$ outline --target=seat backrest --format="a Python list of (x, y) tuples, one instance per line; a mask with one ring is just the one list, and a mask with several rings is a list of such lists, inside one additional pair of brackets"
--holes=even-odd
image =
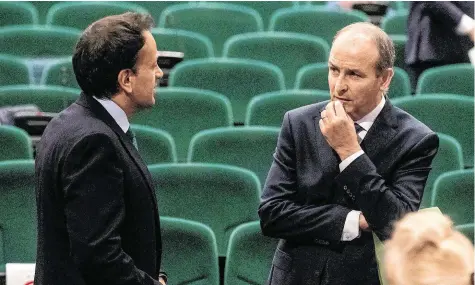
[(284, 115), (286, 112), (296, 108), (331, 99), (328, 91), (318, 90), (300, 90), (292, 89), (294, 90), (289, 90), (273, 92), (262, 94), (255, 97), (251, 100), (247, 108), (245, 126), (256, 125), (274, 127), (280, 128)]
[(192, 139), (190, 143), (188, 158), (188, 162), (200, 162), (226, 164), (242, 167), (253, 171), (259, 178), (263, 186), (273, 159), (273, 154), (275, 150), (280, 129), (272, 127), (237, 127), (235, 128), (220, 128), (202, 131), (196, 134)]
[(251, 8), (257, 11), (263, 19), (264, 27), (267, 30), (269, 23), (271, 17), (273, 13), (279, 9), (284, 8), (290, 8), (295, 7), (299, 5), (299, 1), (229, 1), (228, 3), (232, 4), (241, 5)]
[(27, 132), (17, 127), (4, 125), (0, 125), (0, 161), (10, 160), (27, 159), (33, 159), (33, 152), (32, 141)]
[(0, 86), (5, 85), (28, 84), (30, 83), (30, 79), (28, 67), (22, 59), (13, 56), (5, 55), (0, 55)]
[(55, 1), (29, 1), (29, 3), (33, 4), (38, 12), (39, 20), (38, 24), (44, 25), (46, 21), (46, 16), (48, 11), (50, 7), (59, 2)]
[(172, 137), (168, 132), (158, 129), (147, 126), (139, 125), (130, 125), (135, 135), (137, 142), (139, 152), (142, 158), (145, 162), (148, 165), (160, 163), (173, 163), (177, 162), (176, 148), (175, 143)]
[(201, 223), (183, 219), (162, 216), (160, 219), (161, 227), (163, 248), (161, 270), (165, 271), (169, 277), (168, 284), (200, 284), (219, 285), (219, 280), (218, 255), (217, 249), (216, 238), (211, 228)]
[(176, 87), (190, 87), (215, 91), (225, 95), (231, 102), (235, 122), (244, 122), (245, 117), (246, 107), (250, 100), (256, 95), (272, 91), (282, 90), (285, 88), (283, 74), (277, 66), (265, 62), (245, 59), (198, 59), (185, 62), (179, 64), (171, 71), (169, 79), (169, 85)]
[(159, 22), (161, 13), (168, 7), (174, 5), (178, 4), (182, 4), (185, 2), (183, 1), (141, 1), (136, 3), (148, 10), (150, 14), (154, 19), (155, 23), (158, 24)]
[(186, 161), (189, 143), (193, 135), (202, 130), (220, 127), (227, 127), (232, 125), (232, 114), (230, 102), (225, 96), (211, 91), (188, 88), (164, 88), (158, 90), (155, 107), (137, 113), (132, 118), (131, 122), (135, 124), (145, 125), (164, 130), (172, 136), (175, 142), (178, 159), (180, 161)]
[(394, 45), (395, 51), (395, 59), (394, 66), (397, 67), (402, 68), (406, 68), (405, 61), (405, 47), (407, 40), (407, 36), (405, 35), (389, 35), (392, 40)]
[(184, 60), (214, 57), (214, 52), (212, 42), (205, 36), (194, 32), (182, 30), (161, 28), (156, 28), (151, 31), (156, 41), (157, 45), (159, 51), (175, 51), (184, 53)]
[(467, 169), (465, 170), (460, 170), (447, 172), (439, 176), (435, 181), (431, 204), (433, 206), (439, 207), (442, 213), (448, 215), (453, 221), (455, 225), (465, 224), (474, 222), (474, 169)]
[(470, 64), (452, 64), (454, 65), (449, 65), (431, 68), (424, 71), (419, 78), (417, 85), (416, 94), (435, 93), (448, 93), (459, 94), (474, 97), (474, 67)]
[(4, 260), (5, 263), (34, 263), (36, 259), (36, 234), (37, 230), (35, 190), (35, 183), (34, 179), (35, 175), (34, 164), (34, 160), (17, 160), (11, 161), (0, 162), (0, 227), (3, 238)]
[(209, 37), (213, 44), (216, 56), (220, 56), (222, 51), (224, 42), (231, 36), (238, 34), (263, 31), (263, 22), (261, 17), (258, 12), (250, 8), (244, 6), (225, 3), (192, 2), (194, 3), (176, 4), (165, 9), (160, 16), (159, 27), (166, 28), (172, 28), (193, 31)]
[(235, 229), (231, 235), (228, 247), (224, 278), (224, 284), (227, 285), (265, 284), (271, 268), (273, 256), (277, 246), (278, 240), (271, 238), (262, 235), (260, 227), (259, 221), (255, 221), (240, 226)]
[(330, 45), (337, 31), (350, 24), (356, 22), (368, 21), (368, 17), (363, 13), (356, 11), (332, 11), (325, 8), (321, 8), (317, 6), (303, 6), (305, 7), (289, 8), (280, 9), (274, 13), (270, 21), (269, 31), (282, 31), (309, 34), (320, 37), (327, 41)]
[(463, 163), (463, 159), (462, 148), (459, 142), (451, 136), (440, 133), (438, 133), (439, 141), (439, 148), (437, 153), (431, 164), (432, 169), (431, 170), (428, 177), (425, 188), (423, 198), (421, 202), (421, 208), (430, 207), (431, 199), (435, 180), (442, 174), (446, 172), (456, 170), (460, 170), (464, 167)]
[(34, 104), (42, 111), (59, 113), (75, 101), (79, 97), (80, 91), (79, 89), (65, 88), (64, 87), (50, 86), (17, 85), (15, 86), (6, 86), (0, 88), (0, 106), (8, 106), (19, 105)]
[(391, 81), (387, 96), (391, 99), (392, 99), (400, 97), (411, 96), (411, 88), (409, 76), (405, 70), (399, 67), (394, 67), (394, 75)]
[(393, 104), (409, 113), (425, 124), (434, 131), (446, 134), (452, 136), (460, 143), (462, 147), (464, 163), (466, 167), (473, 167), (474, 125), (474, 102), (472, 97), (462, 95), (444, 94), (422, 94), (414, 96), (394, 99)]
[(10, 1), (0, 1), (0, 27), (4, 26), (15, 25), (34, 25), (38, 24), (38, 12), (34, 5), (30, 3), (26, 2)]
[(291, 88), (294, 86), (295, 76), (300, 68), (310, 63), (325, 62), (328, 60), (329, 46), (325, 40), (315, 36), (284, 32), (262, 32), (258, 33), (250, 33), (233, 36), (227, 40), (224, 46), (223, 56), (231, 58), (243, 58), (266, 61), (279, 67), (283, 73), (286, 83), (286, 88)]
[(470, 224), (465, 224), (457, 226), (456, 225), (456, 229), (462, 233), (473, 243), (474, 243), (474, 223), (468, 223)]
[(203, 223), (210, 227), (216, 235), (219, 256), (225, 256), (228, 242), (231, 233), (238, 225), (258, 219), (257, 210), (259, 204), (260, 190), (259, 180), (255, 174), (248, 170), (228, 165), (206, 164), (160, 164), (149, 167), (156, 189), (158, 203), (161, 215), (175, 217), (192, 220)]
[(74, 88), (80, 88), (77, 82), (73, 68), (71, 58), (64, 58), (66, 59), (57, 60), (51, 63), (46, 65), (44, 70), (42, 74), (42, 78), (40, 80), (40, 84), (45, 85), (53, 85)]
[(86, 28), (92, 23), (106, 16), (121, 14), (130, 11), (142, 13), (149, 13), (146, 9), (136, 4), (123, 2), (91, 1), (84, 1), (80, 2), (62, 2), (51, 6), (46, 17), (46, 24), (48, 25), (63, 26), (75, 28), (82, 30)]
[(383, 18), (381, 23), (381, 27), (387, 34), (392, 35), (407, 35), (407, 24), (408, 12), (405, 10), (402, 10), (398, 11), (394, 14)]

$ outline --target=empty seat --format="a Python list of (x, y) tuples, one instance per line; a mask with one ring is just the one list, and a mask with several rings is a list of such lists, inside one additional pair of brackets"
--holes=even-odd
[(162, 216), (160, 219), (161, 227), (163, 248), (161, 270), (166, 271), (169, 277), (168, 284), (188, 284), (219, 285), (219, 280), (218, 257), (216, 238), (212, 230), (206, 225), (193, 221), (182, 219)]
[(183, 1), (170, 1), (166, 0), (168, 1), (142, 1), (136, 2), (141, 6), (148, 10), (148, 11), (155, 21), (155, 23), (159, 23), (160, 16), (163, 11), (164, 10), (168, 7), (173, 5), (186, 3)]
[(72, 64), (72, 58), (66, 58), (59, 60), (55, 61), (46, 65), (40, 80), (40, 84), (45, 85), (54, 85), (73, 88), (80, 88), (77, 82), (74, 72)]
[(26, 84), (30, 84), (29, 70), (27, 66), (22, 59), (12, 56), (4, 55), (0, 55), (0, 86), (5, 85)]
[(473, 167), (474, 145), (474, 129), (473, 125), (474, 119), (474, 101), (472, 97), (460, 95), (442, 94), (423, 94), (412, 97), (397, 98), (393, 100), (393, 104), (403, 109), (421, 121), (434, 131), (446, 134), (455, 138), (462, 145), (463, 157), (465, 167)]
[(180, 161), (186, 161), (189, 143), (193, 135), (202, 130), (220, 127), (232, 126), (232, 114), (230, 102), (225, 96), (211, 91), (188, 88), (164, 88), (158, 90), (155, 107), (139, 112), (132, 117), (131, 122), (135, 124), (145, 125), (164, 130), (172, 136), (175, 142), (178, 159)]
[(434, 181), (442, 174), (446, 172), (456, 170), (460, 170), (464, 167), (463, 163), (463, 159), (462, 148), (459, 142), (451, 136), (440, 133), (438, 133), (439, 141), (439, 148), (437, 153), (431, 164), (432, 169), (429, 174), (426, 184), (422, 201), (421, 202), (421, 208), (430, 207), (432, 193), (434, 185)]
[(435, 93), (446, 93), (459, 94), (474, 97), (474, 67), (470, 64), (452, 64), (454, 65), (449, 65), (431, 68), (426, 70), (421, 74), (417, 84), (416, 94)]
[(46, 16), (48, 11), (50, 7), (59, 2), (57, 1), (28, 1), (32, 4), (33, 4), (38, 12), (39, 18), (39, 24), (43, 25), (46, 21)]
[(224, 285), (265, 284), (271, 268), (273, 256), (278, 243), (277, 239), (270, 238), (262, 235), (259, 221), (255, 221), (240, 226), (235, 229), (231, 235), (228, 247), (225, 269)]
[(175, 51), (184, 53), (184, 60), (190, 59), (214, 57), (214, 53), (213, 46), (209, 38), (203, 35), (193, 32), (183, 30), (158, 28), (152, 30), (152, 34), (156, 40), (158, 51)]
[(456, 229), (462, 233), (473, 243), (474, 243), (474, 223), (469, 223), (471, 224), (465, 224), (457, 226), (456, 225)]
[(339, 11), (332, 11), (316, 6), (304, 6), (306, 7), (290, 8), (286, 8), (276, 11), (271, 18), (269, 30), (272, 31), (282, 31), (309, 34), (324, 38), (329, 44), (333, 42), (333, 38), (338, 30), (352, 23), (359, 22), (368, 21), (368, 17), (364, 13), (356, 11), (347, 11), (343, 12)]
[(123, 2), (113, 2), (88, 1), (84, 2), (63, 2), (51, 6), (46, 17), (46, 24), (49, 25), (64, 26), (76, 28), (82, 30), (84, 29), (94, 22), (106, 16), (121, 14), (130, 11), (142, 13), (149, 13), (146, 9), (136, 4)]
[(405, 10), (399, 10), (401, 11), (397, 11), (395, 14), (383, 18), (381, 23), (381, 27), (387, 34), (392, 35), (407, 35), (407, 24), (408, 12)]
[(235, 58), (245, 58), (269, 62), (279, 67), (283, 73), (287, 88), (293, 88), (295, 79), (297, 73), (300, 68), (310, 63), (326, 62), (328, 58), (329, 47), (326, 41), (318, 37), (294, 33), (280, 32), (262, 32), (260, 33), (250, 33), (233, 36), (225, 43), (223, 54), (224, 57)]
[(258, 220), (257, 209), (259, 204), (260, 190), (259, 180), (253, 172), (237, 167), (225, 165), (205, 164), (174, 164), (170, 165), (160, 164), (149, 167), (156, 189), (160, 214), (164, 216), (169, 216), (192, 220), (206, 224), (211, 228), (216, 236), (219, 256), (225, 256), (229, 238), (233, 230), (241, 224), (256, 220)]
[(328, 91), (318, 90), (287, 90), (283, 91), (272, 92), (259, 95), (253, 98), (247, 107), (246, 120), (245, 124), (248, 126), (252, 125), (256, 125), (276, 127), (280, 128), (285, 112), (306, 105), (307, 105), (331, 99)]
[(142, 159), (144, 160), (146, 164), (169, 163), (173, 163), (177, 162), (176, 147), (173, 139), (169, 133), (162, 130), (146, 126), (138, 125), (130, 125), (135, 135), (137, 141), (138, 149)]
[(202, 131), (198, 133), (192, 138), (189, 149), (188, 162), (200, 162), (226, 164), (242, 167), (253, 171), (259, 178), (263, 186), (273, 159), (273, 154), (275, 150), (280, 129), (272, 127), (240, 127), (238, 128), (220, 128)]
[(0, 1), (0, 27), (4, 26), (15, 25), (34, 25), (38, 24), (38, 12), (35, 7), (35, 6), (28, 2)]
[(51, 86), (18, 85), (16, 86), (10, 86), (0, 87), (0, 107), (8, 106), (33, 104), (39, 107), (40, 110), (46, 112), (52, 112), (59, 113), (75, 101), (79, 96), (80, 90), (76, 89)]
[(462, 170), (447, 172), (439, 176), (435, 182), (434, 187), (431, 204), (434, 206), (439, 207), (441, 211), (452, 219), (455, 225), (474, 223), (474, 169), (469, 170)]
[(0, 125), (0, 161), (10, 160), (27, 159), (33, 159), (33, 152), (32, 141), (27, 132), (17, 127), (4, 125)]
[(0, 162), (0, 233), (3, 240), (3, 263), (34, 263), (36, 259), (36, 235), (37, 231), (35, 189), (35, 172), (33, 160), (17, 160)]
[(283, 8), (291, 8), (296, 6), (301, 2), (295, 1), (229, 1), (228, 3), (246, 6), (255, 10), (259, 13), (263, 20), (264, 26), (266, 29), (269, 24), (270, 19), (273, 13), (277, 10)]
[(264, 62), (260, 61), (241, 59), (198, 59), (180, 63), (171, 71), (169, 81), (169, 86), (175, 86), (190, 87), (215, 91), (227, 96), (232, 105), (235, 122), (244, 122), (245, 117), (246, 107), (251, 98), (259, 94), (284, 89), (284, 78), (282, 73), (277, 66)]
[(218, 3), (197, 2), (193, 3), (187, 3), (170, 6), (161, 13), (159, 27), (166, 28), (172, 28), (193, 31), (209, 37), (213, 44), (216, 55), (220, 56), (222, 51), (224, 42), (233, 35), (251, 32), (263, 31), (263, 22), (258, 12), (250, 8), (238, 5), (234, 5), (225, 3)]

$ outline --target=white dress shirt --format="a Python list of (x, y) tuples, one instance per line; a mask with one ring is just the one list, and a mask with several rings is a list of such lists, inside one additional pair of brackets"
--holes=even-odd
[[(360, 236), (359, 219), (361, 211), (352, 210), (348, 214), (344, 226), (341, 239), (343, 241), (350, 241)], [(360, 143), (365, 137), (367, 133), (382, 110), (384, 106), (386, 101), (384, 95), (379, 104), (369, 113), (359, 120), (355, 122), (360, 125), (364, 129), (357, 134), (361, 140)], [(341, 162), (339, 165), (340, 172), (343, 172), (353, 161), (365, 152), (361, 150), (351, 155)]]
[(130, 124), (126, 115), (126, 114), (116, 103), (109, 99), (100, 99), (94, 96), (92, 97), (99, 102), (106, 110), (112, 117), (123, 131), (125, 133), (127, 132), (130, 126)]

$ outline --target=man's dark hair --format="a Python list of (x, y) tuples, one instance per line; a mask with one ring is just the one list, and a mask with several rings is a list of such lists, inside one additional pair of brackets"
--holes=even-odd
[(143, 31), (150, 30), (154, 24), (153, 18), (149, 15), (129, 12), (123, 14), (110, 16), (101, 19), (91, 24), (82, 34), (76, 46), (72, 61), (73, 67), (77, 82), (83, 91), (88, 96), (95, 96), (99, 98), (110, 98), (119, 91), (118, 80), (118, 75), (121, 70), (126, 69), (131, 69), (136, 73), (135, 66), (139, 50), (144, 46), (145, 39), (142, 34)]

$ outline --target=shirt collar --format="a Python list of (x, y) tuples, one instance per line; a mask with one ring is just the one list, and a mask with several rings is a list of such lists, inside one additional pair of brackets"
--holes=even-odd
[(106, 110), (112, 117), (123, 131), (125, 133), (127, 132), (130, 126), (130, 124), (126, 115), (126, 114), (116, 103), (109, 99), (100, 99), (94, 96), (92, 97), (99, 102)]
[(382, 96), (382, 100), (380, 102), (372, 111), (356, 122), (358, 124), (366, 131), (368, 131), (382, 110), (384, 106), (386, 101), (385, 96)]

